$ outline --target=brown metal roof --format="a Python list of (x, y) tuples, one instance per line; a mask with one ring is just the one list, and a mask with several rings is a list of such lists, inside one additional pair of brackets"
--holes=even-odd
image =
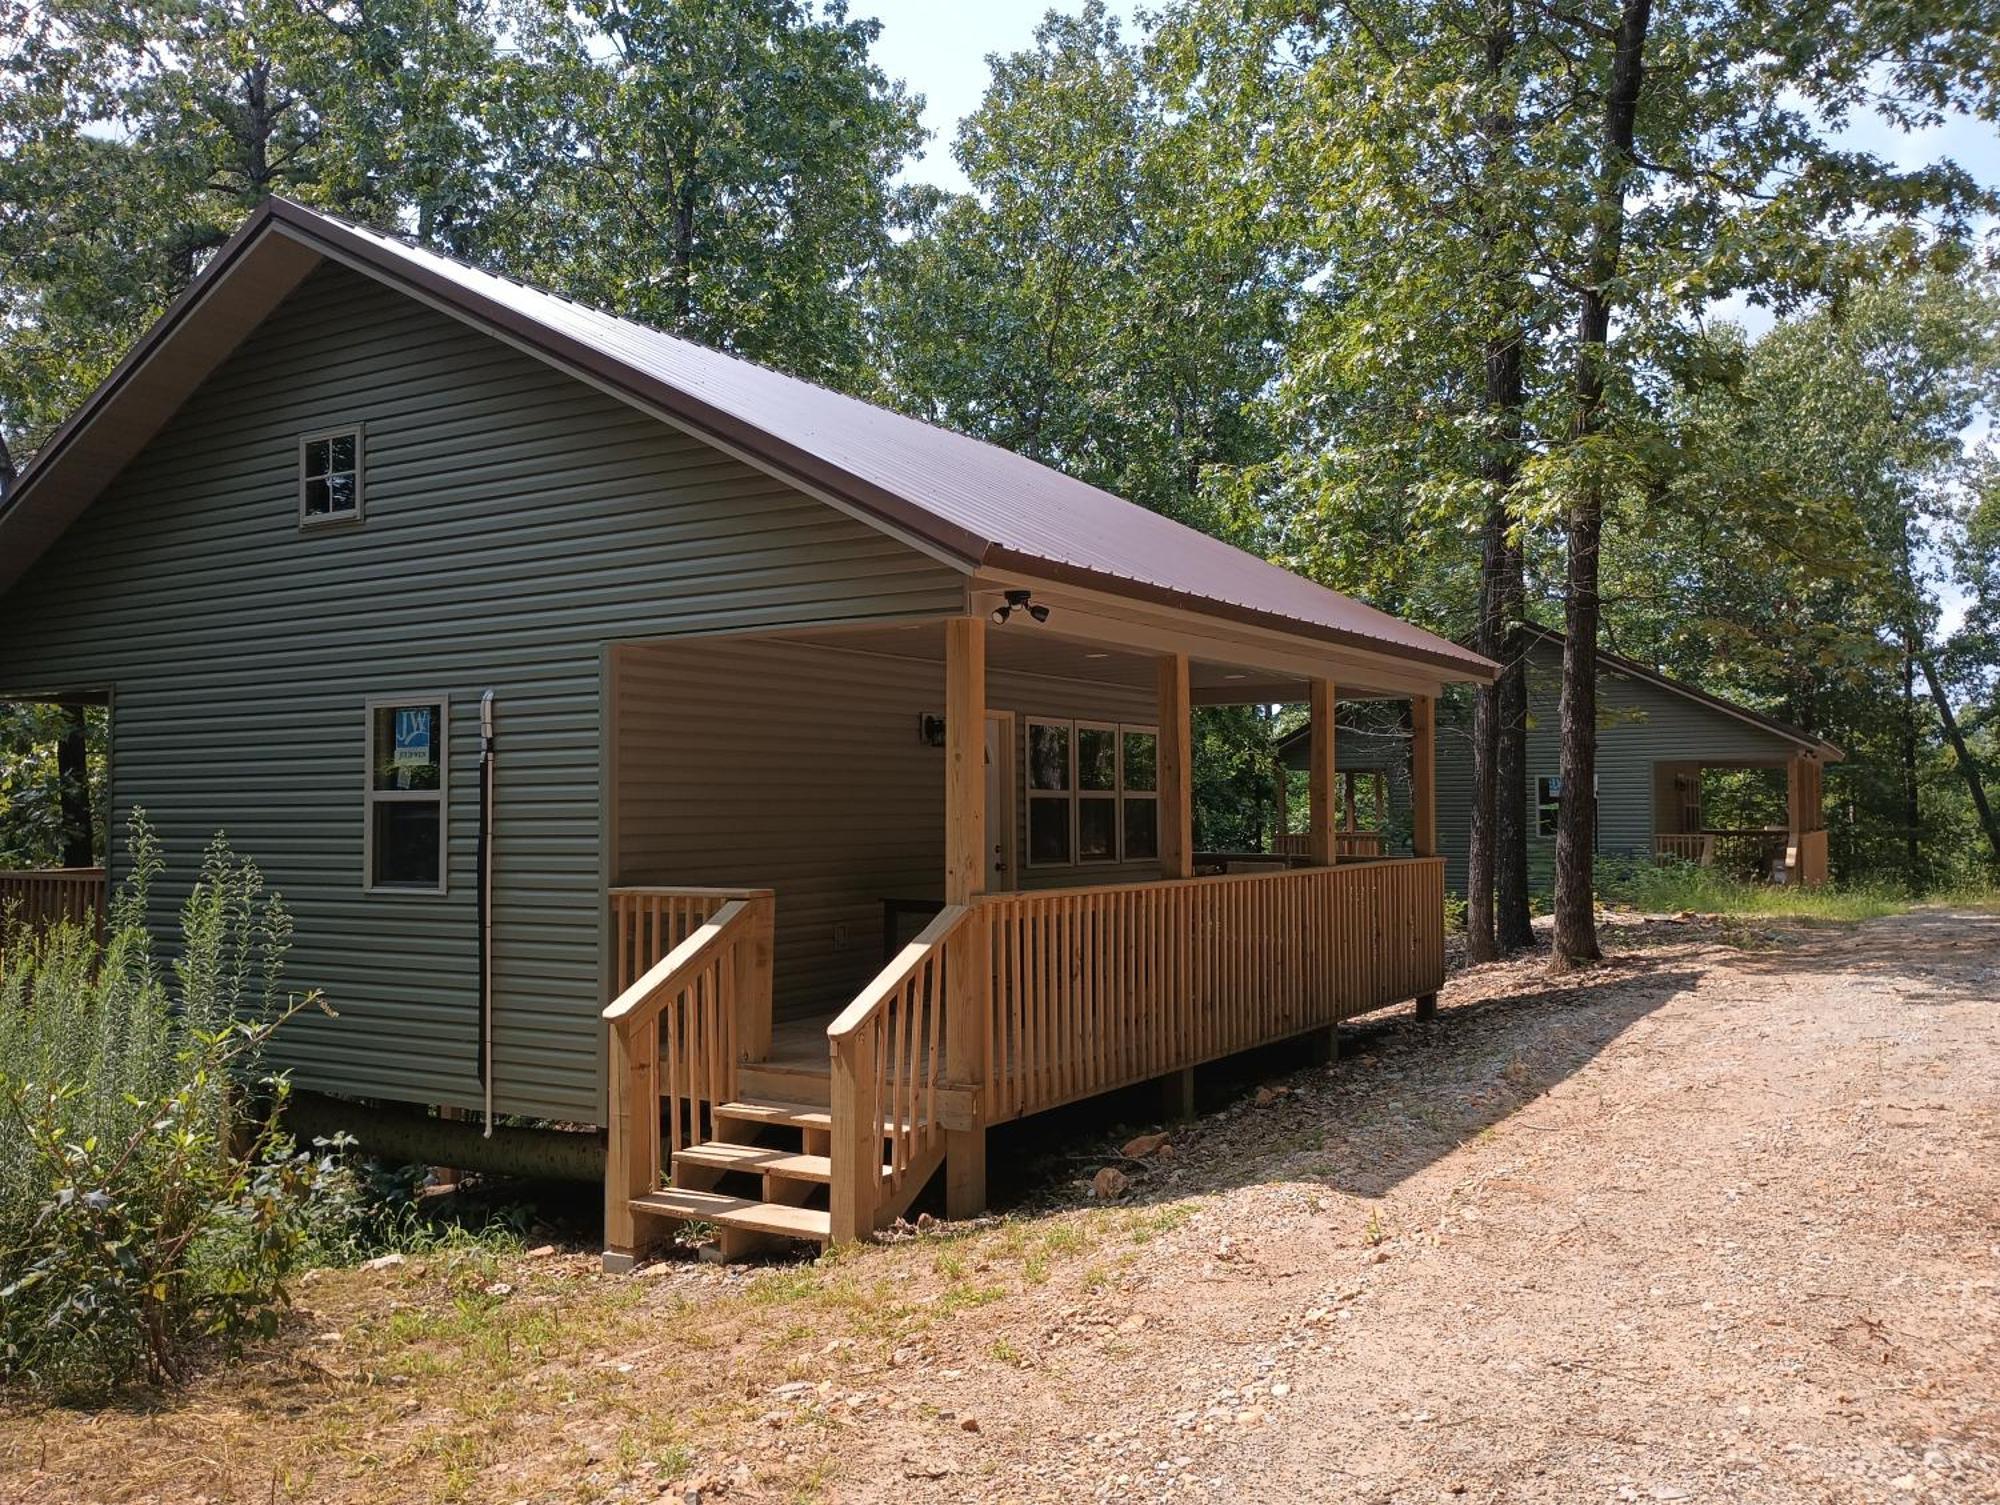
[[(151, 350), (171, 342), (177, 322), (211, 318), (208, 288), (256, 261), (261, 247), (273, 241), (299, 242), (405, 289), (636, 399), (928, 546), (966, 568), (1014, 571), (1191, 609), (1418, 663), (1444, 679), (1490, 679), (1496, 666), (1459, 645), (1285, 571), (1273, 564), (1017, 454), (534, 289), (280, 199), (262, 207), (97, 393), (39, 450), (0, 513), (0, 589), (25, 563), (13, 545), (24, 541), (37, 553), (51, 528), (22, 528), (49, 476), (71, 463), (96, 420), (113, 412)], [(88, 469), (102, 485), (102, 458)]]

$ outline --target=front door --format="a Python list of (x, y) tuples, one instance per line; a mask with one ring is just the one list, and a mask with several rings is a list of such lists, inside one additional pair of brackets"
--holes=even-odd
[(985, 829), (988, 857), (985, 887), (988, 892), (1007, 892), (1015, 888), (1014, 719), (1012, 712), (988, 711), (985, 724)]

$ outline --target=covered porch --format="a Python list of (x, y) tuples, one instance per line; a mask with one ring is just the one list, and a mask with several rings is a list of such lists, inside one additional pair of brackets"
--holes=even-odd
[[(1723, 869), (1775, 883), (1815, 886), (1828, 882), (1827, 834), (1823, 810), (1823, 763), (1818, 756), (1802, 753), (1783, 760), (1687, 761), (1659, 762), (1654, 765), (1654, 857)], [(1711, 773), (1783, 769), (1782, 809), (1762, 824), (1714, 820), (1704, 793), (1704, 776)], [(1774, 790), (1768, 803), (1779, 803)]]
[[(1429, 1008), (1444, 974), (1444, 878), (1436, 847), (1432, 730), (1435, 698), (1448, 670), (1175, 613), (1108, 605), (1082, 590), (994, 582), (952, 618), (618, 646), (608, 671), (610, 756), (608, 1261), (626, 1262), (676, 1219), (715, 1224), (729, 1252), (772, 1238), (856, 1239), (896, 1218), (942, 1168), (946, 1212), (964, 1216), (984, 1207), (987, 1127), (1149, 1079), (1185, 1100), (1193, 1066), (1413, 998)], [(1315, 729), (1303, 850), (1257, 861), (1195, 850), (1192, 721), (1199, 705), (1306, 703)], [(1344, 696), (1408, 699), (1414, 726), (1415, 856), (1359, 856), (1341, 805), (1333, 707)]]

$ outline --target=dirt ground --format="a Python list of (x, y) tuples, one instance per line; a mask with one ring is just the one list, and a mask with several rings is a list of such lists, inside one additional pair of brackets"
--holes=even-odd
[[(0, 1505), (18, 1501), (899, 1501), (2000, 1501), (2000, 914), (1930, 909), (1850, 927), (1643, 925), (1617, 930), (1606, 968), (1552, 985), (1531, 960), (1460, 973), (1433, 1025), (1399, 1011), (1346, 1032), (1341, 1061), (1239, 1084), (1162, 1154), (1119, 1160), (1120, 1129), (1070, 1143), (1022, 1206), (981, 1228), (939, 1230), (812, 1264), (723, 1271), (682, 1258), (624, 1278), (601, 1277), (581, 1248), (484, 1262), (442, 1256), (313, 1279), (288, 1338), (180, 1394), (99, 1411), (0, 1412)], [(1118, 1204), (1091, 1204), (1082, 1185), (1104, 1163), (1132, 1177)]]

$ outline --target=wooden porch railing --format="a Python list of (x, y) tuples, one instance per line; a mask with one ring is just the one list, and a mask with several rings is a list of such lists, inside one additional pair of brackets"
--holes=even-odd
[(982, 1117), (987, 1124), (1034, 1112), (1294, 1035), (1400, 1000), (1436, 991), (1443, 982), (1444, 876), (1441, 858), (1413, 858), (1283, 872), (984, 896), (973, 907), (985, 918), (990, 976)]
[(1784, 830), (1717, 829), (1688, 833), (1655, 833), (1654, 856), (1676, 858), (1704, 867), (1739, 858), (1763, 870), (1786, 853), (1788, 837)]
[[(1335, 832), (1335, 855), (1342, 857), (1380, 857), (1384, 853), (1383, 833), (1377, 830), (1362, 829), (1344, 830)], [(1272, 852), (1277, 855), (1302, 856), (1309, 853), (1309, 837), (1304, 833), (1278, 833), (1272, 839)]]
[(981, 975), (971, 936), (976, 933), (971, 906), (949, 904), (885, 967), (828, 1028), (831, 1063), (830, 1103), (833, 1126), (829, 1207), (832, 1239), (846, 1242), (872, 1233), (886, 1208), (894, 1208), (920, 1189), (943, 1154), (946, 1127), (940, 1101), (968, 1084), (947, 1084), (946, 1032), (954, 1018), (976, 1032), (983, 997), (962, 997), (957, 1009), (947, 991), (953, 985), (976, 988)]
[(619, 994), (603, 1013), (608, 1025), (609, 1129), (606, 1184), (606, 1243), (617, 1251), (633, 1253), (638, 1243), (630, 1201), (655, 1191), (674, 1151), (707, 1138), (707, 1111), (734, 1096), (738, 1065), (768, 1054), (772, 1023), (772, 945), (775, 897), (771, 890), (619, 888), (611, 894)]
[(12, 924), (37, 929), (67, 919), (102, 935), (106, 909), (106, 873), (102, 867), (0, 872), (0, 925)]

